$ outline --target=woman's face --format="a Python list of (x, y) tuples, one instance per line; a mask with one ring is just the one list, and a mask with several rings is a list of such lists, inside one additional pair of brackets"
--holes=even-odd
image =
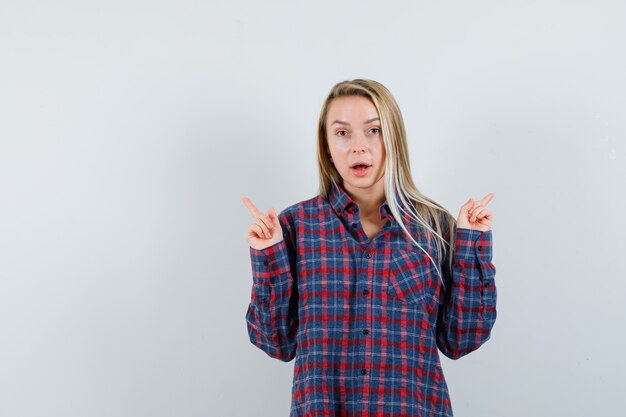
[[(380, 182), (384, 175), (385, 148), (382, 139), (381, 126), (378, 113), (374, 105), (368, 98), (361, 96), (347, 96), (333, 99), (328, 109), (326, 118), (327, 140), (328, 149), (336, 168), (343, 179), (343, 184), (347, 191), (352, 191), (356, 189), (369, 189), (375, 186), (382, 190), (382, 182)], [(365, 166), (354, 166), (363, 163)]]

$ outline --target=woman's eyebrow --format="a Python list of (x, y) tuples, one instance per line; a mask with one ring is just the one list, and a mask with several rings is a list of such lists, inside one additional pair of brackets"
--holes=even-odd
[[(331, 126), (336, 123), (346, 125), (351, 125), (347, 122), (338, 120), (336, 120), (331, 123)], [(378, 118), (380, 117), (377, 117), (373, 118), (364, 122), (363, 124), (367, 124), (380, 119)]]

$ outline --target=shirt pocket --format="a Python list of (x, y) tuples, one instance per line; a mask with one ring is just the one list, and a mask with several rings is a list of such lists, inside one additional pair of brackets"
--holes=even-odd
[(432, 275), (430, 258), (421, 252), (415, 252), (403, 250), (396, 250), (392, 255), (388, 277), (387, 290), (387, 294), (388, 298), (397, 300), (401, 302), (410, 304), (417, 307), (425, 307), (424, 299)]

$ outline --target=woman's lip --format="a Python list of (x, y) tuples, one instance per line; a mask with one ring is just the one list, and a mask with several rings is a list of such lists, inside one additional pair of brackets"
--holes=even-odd
[(368, 166), (367, 168), (359, 170), (354, 167), (350, 168), (350, 169), (354, 176), (362, 177), (368, 174), (371, 168), (371, 166)]

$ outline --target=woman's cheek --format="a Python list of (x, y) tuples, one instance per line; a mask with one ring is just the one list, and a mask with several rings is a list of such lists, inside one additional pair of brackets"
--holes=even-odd
[(341, 140), (337, 142), (336, 141), (335, 148), (340, 151), (344, 151), (348, 149), (350, 145), (348, 140)]

